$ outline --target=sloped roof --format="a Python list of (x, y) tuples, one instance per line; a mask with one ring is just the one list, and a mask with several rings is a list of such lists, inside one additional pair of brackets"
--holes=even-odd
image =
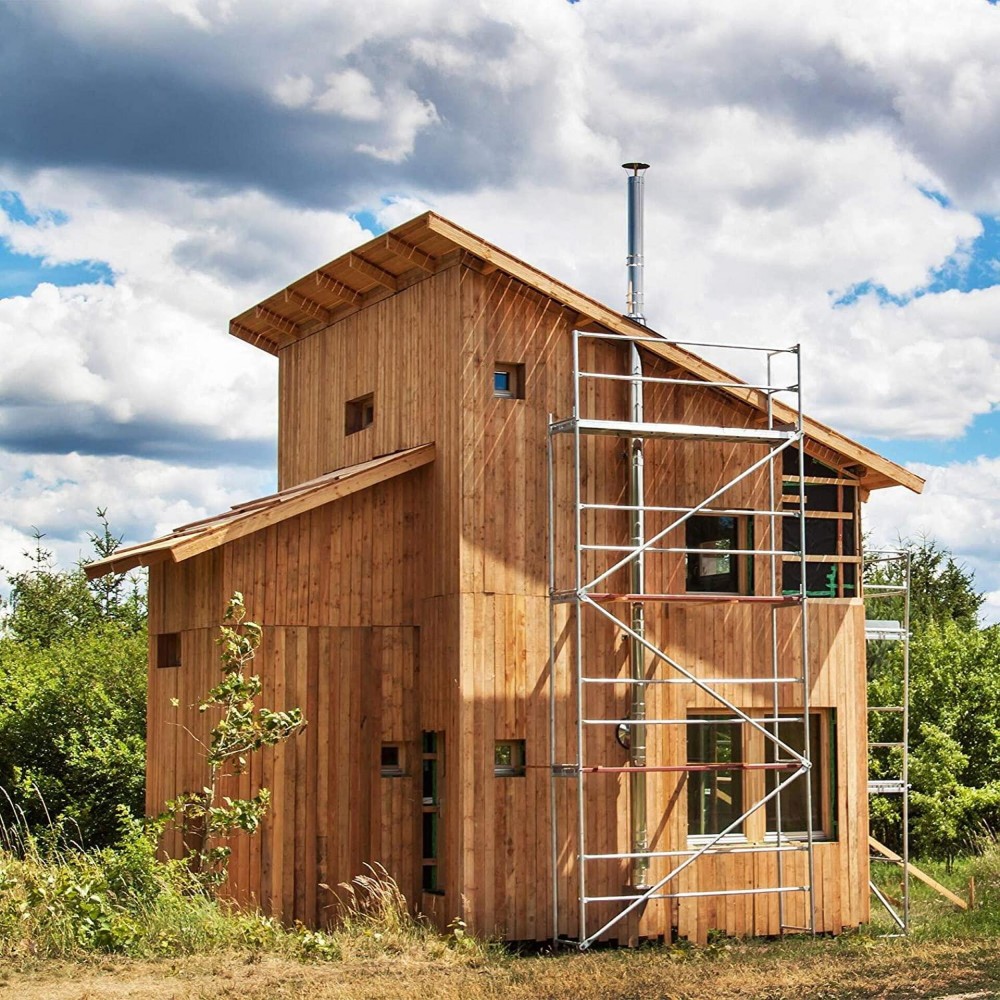
[(365, 489), (432, 462), (435, 456), (435, 445), (426, 444), (341, 469), (266, 497), (243, 503), (222, 514), (179, 527), (169, 534), (153, 541), (118, 550), (108, 558), (86, 565), (87, 578), (95, 579), (110, 572), (124, 572), (139, 566), (147, 566), (166, 561), (180, 562), (239, 538)]
[[(393, 293), (453, 262), (462, 253), (485, 273), (500, 270), (559, 303), (575, 314), (574, 323), (580, 327), (594, 325), (622, 335), (662, 336), (555, 279), (431, 211), (405, 223), (313, 271), (232, 319), (230, 333), (272, 354), (374, 300)], [(821, 457), (824, 448), (845, 460), (840, 464), (861, 466), (861, 484), (869, 490), (900, 484), (918, 493), (922, 491), (924, 479), (819, 421), (806, 418), (804, 430)], [(665, 337), (642, 346), (700, 380), (733, 383), (719, 389), (765, 413), (768, 398), (763, 392), (739, 384), (743, 381)], [(772, 403), (776, 421), (794, 424), (796, 412), (778, 400)]]

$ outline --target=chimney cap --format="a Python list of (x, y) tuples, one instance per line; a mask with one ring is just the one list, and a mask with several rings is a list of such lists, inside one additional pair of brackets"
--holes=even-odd
[(622, 164), (622, 167), (627, 170), (631, 170), (637, 173), (641, 170), (649, 169), (650, 164), (639, 162), (629, 162)]

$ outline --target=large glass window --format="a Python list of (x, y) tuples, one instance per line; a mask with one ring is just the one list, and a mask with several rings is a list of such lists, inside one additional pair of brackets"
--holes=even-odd
[[(724, 764), (740, 764), (743, 759), (741, 724), (728, 717), (720, 717), (719, 721), (691, 722), (687, 727), (688, 765), (705, 765), (688, 773), (688, 833), (693, 836), (718, 834), (732, 824), (743, 812), (743, 792), (742, 771), (737, 768), (727, 769)], [(742, 827), (738, 827), (732, 833), (742, 833)]]
[[(794, 780), (780, 793), (781, 827), (784, 834), (804, 834), (807, 830), (807, 781), (812, 780), (812, 823), (814, 834), (824, 833), (824, 804), (831, 794), (829, 775), (830, 748), (824, 745), (822, 720), (819, 713), (811, 713), (810, 718), (810, 758), (814, 764), (810, 773)], [(805, 755), (804, 725), (802, 721), (790, 721), (777, 724), (777, 737), (796, 752)], [(770, 799), (766, 805), (767, 832), (772, 833), (778, 830), (778, 797)], [(770, 770), (766, 774), (766, 791), (771, 792), (781, 779), (787, 778), (791, 772)], [(789, 755), (767, 740), (767, 758), (774, 762), (776, 750), (778, 761), (794, 761)]]
[[(728, 830), (730, 835), (758, 841), (778, 830), (778, 804), (774, 797), (729, 830), (751, 805), (758, 803), (794, 772), (792, 767), (778, 769), (749, 766), (775, 763), (795, 765), (795, 758), (777, 746), (758, 729), (732, 715), (714, 715), (692, 712), (687, 727), (687, 786), (688, 834), (693, 837), (713, 836)], [(812, 825), (814, 837), (828, 839), (836, 838), (836, 737), (835, 714), (831, 708), (810, 712), (809, 727), (811, 770), (790, 782), (780, 793), (781, 829), (786, 836), (804, 836), (807, 829), (807, 781), (812, 781)], [(802, 719), (778, 723), (777, 737), (795, 752), (804, 755), (805, 733)], [(795, 709), (782, 710), (787, 717), (795, 716)]]

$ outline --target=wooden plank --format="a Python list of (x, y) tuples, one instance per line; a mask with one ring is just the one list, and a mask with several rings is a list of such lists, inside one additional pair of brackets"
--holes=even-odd
[[(958, 908), (964, 910), (968, 909), (968, 903), (962, 899), (911, 863), (907, 863), (906, 867), (911, 875), (923, 882), (941, 895)], [(869, 835), (868, 840), (870, 846), (883, 855), (903, 867), (903, 858)]]
[(316, 285), (346, 304), (355, 305), (361, 300), (361, 293), (321, 270), (314, 271), (313, 280)]
[[(427, 227), (488, 262), (493, 263), (512, 276), (582, 314), (591, 315), (610, 330), (628, 335), (647, 337), (651, 330), (629, 321), (615, 312), (563, 284), (441, 217), (428, 212), (425, 218)], [(922, 490), (923, 480), (918, 476), (819, 422), (808, 419), (805, 428), (808, 435), (891, 482), (903, 485), (918, 493)], [(644, 344), (645, 349), (691, 372), (706, 381), (739, 382), (735, 377), (689, 352), (665, 341)], [(767, 399), (760, 391), (740, 388), (728, 388), (721, 391), (752, 405), (761, 413), (767, 410)], [(796, 414), (790, 407), (775, 400), (773, 410), (779, 422), (793, 423)], [(889, 485), (875, 480), (869, 486)]]

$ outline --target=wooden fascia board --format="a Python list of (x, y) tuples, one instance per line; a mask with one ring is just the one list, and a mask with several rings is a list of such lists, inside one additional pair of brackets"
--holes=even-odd
[(216, 528), (207, 530), (194, 537), (177, 541), (170, 549), (173, 562), (179, 562), (298, 515), (361, 491), (432, 462), (435, 456), (435, 445), (427, 444), (390, 457), (383, 463), (285, 499), (263, 509), (239, 516)]
[(111, 572), (123, 573), (142, 566), (150, 566), (171, 559), (170, 547), (173, 539), (165, 538), (153, 542), (131, 547), (102, 560), (84, 566), (84, 572), (89, 580), (95, 580)]

